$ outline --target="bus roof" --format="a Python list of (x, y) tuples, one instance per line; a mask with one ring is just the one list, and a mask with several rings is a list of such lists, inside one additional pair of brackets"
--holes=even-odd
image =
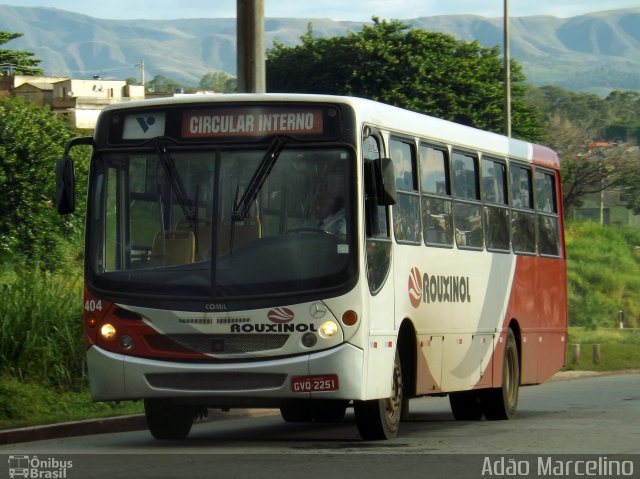
[(559, 169), (559, 160), (556, 153), (549, 148), (513, 138), (467, 126), (371, 100), (355, 97), (313, 94), (278, 93), (246, 93), (242, 94), (190, 94), (106, 105), (103, 111), (143, 107), (160, 107), (182, 105), (192, 105), (208, 103), (251, 102), (311, 102), (334, 103), (350, 105), (354, 109), (358, 122), (368, 124), (382, 129), (414, 136), (430, 141), (481, 151), (487, 154), (499, 155), (530, 162), (553, 169)]

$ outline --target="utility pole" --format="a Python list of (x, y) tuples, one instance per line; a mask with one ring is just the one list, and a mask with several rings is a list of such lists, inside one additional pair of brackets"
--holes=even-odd
[(264, 0), (237, 0), (237, 86), (238, 92), (247, 93), (264, 93), (266, 88), (264, 44)]
[(504, 134), (511, 138), (511, 84), (510, 61), (509, 30), (509, 21), (508, 0), (504, 0), (504, 82)]
[(136, 64), (133, 66), (141, 68), (140, 69), (140, 83), (143, 87), (145, 84), (145, 75), (144, 64), (144, 60), (142, 59), (139, 64)]

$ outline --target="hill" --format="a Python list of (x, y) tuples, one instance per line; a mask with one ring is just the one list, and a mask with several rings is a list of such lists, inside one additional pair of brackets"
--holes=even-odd
[[(236, 68), (235, 19), (178, 19), (169, 21), (147, 20), (105, 20), (53, 8), (0, 6), (0, 30), (24, 33), (23, 37), (10, 43), (9, 48), (33, 51), (47, 74), (71, 76), (81, 78), (96, 74), (119, 79), (138, 75), (137, 64), (144, 60), (147, 78), (160, 74), (195, 86), (205, 73), (211, 71), (224, 71), (235, 75)], [(536, 85), (554, 84), (570, 90), (595, 92), (605, 94), (614, 89), (640, 90), (640, 7), (594, 13), (565, 19), (546, 16), (517, 17), (511, 19), (511, 39), (512, 57), (522, 64), (529, 82)], [(467, 15), (423, 17), (404, 21), (416, 27), (450, 34), (462, 39), (475, 40), (486, 46), (502, 45), (502, 19)], [(316, 36), (334, 36), (361, 29), (362, 23), (321, 19), (267, 18), (265, 22), (265, 46), (270, 47), (274, 40), (289, 45), (295, 45), (311, 21)]]

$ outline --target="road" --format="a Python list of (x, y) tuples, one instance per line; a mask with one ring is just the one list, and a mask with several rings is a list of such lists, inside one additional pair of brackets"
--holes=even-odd
[(189, 477), (306, 477), (395, 477), (400, 470), (403, 477), (451, 477), (452, 468), (459, 470), (455, 477), (480, 477), (488, 455), (511, 458), (518, 454), (532, 455), (533, 459), (560, 454), (586, 454), (605, 461), (617, 454), (634, 454), (635, 478), (640, 471), (640, 374), (624, 374), (567, 380), (555, 380), (539, 386), (522, 388), (517, 419), (510, 421), (459, 422), (452, 418), (447, 398), (426, 398), (411, 401), (411, 420), (403, 423), (397, 439), (381, 442), (366, 442), (359, 439), (352, 413), (348, 412), (345, 423), (297, 425), (283, 423), (279, 415), (196, 424), (187, 440), (179, 442), (157, 442), (145, 431), (79, 437), (0, 446), (0, 455), (22, 455), (71, 459), (76, 462), (65, 477), (128, 478), (177, 477), (188, 470)]

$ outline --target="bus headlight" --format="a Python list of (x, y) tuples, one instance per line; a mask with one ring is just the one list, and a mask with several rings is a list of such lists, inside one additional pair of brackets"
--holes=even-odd
[(332, 337), (336, 335), (338, 331), (338, 326), (333, 320), (329, 320), (324, 322), (320, 325), (319, 332), (320, 336), (324, 338), (328, 338)]
[(116, 334), (116, 329), (113, 325), (109, 323), (105, 323), (100, 329), (100, 333), (102, 338), (109, 341), (113, 339), (115, 339), (114, 338)]

